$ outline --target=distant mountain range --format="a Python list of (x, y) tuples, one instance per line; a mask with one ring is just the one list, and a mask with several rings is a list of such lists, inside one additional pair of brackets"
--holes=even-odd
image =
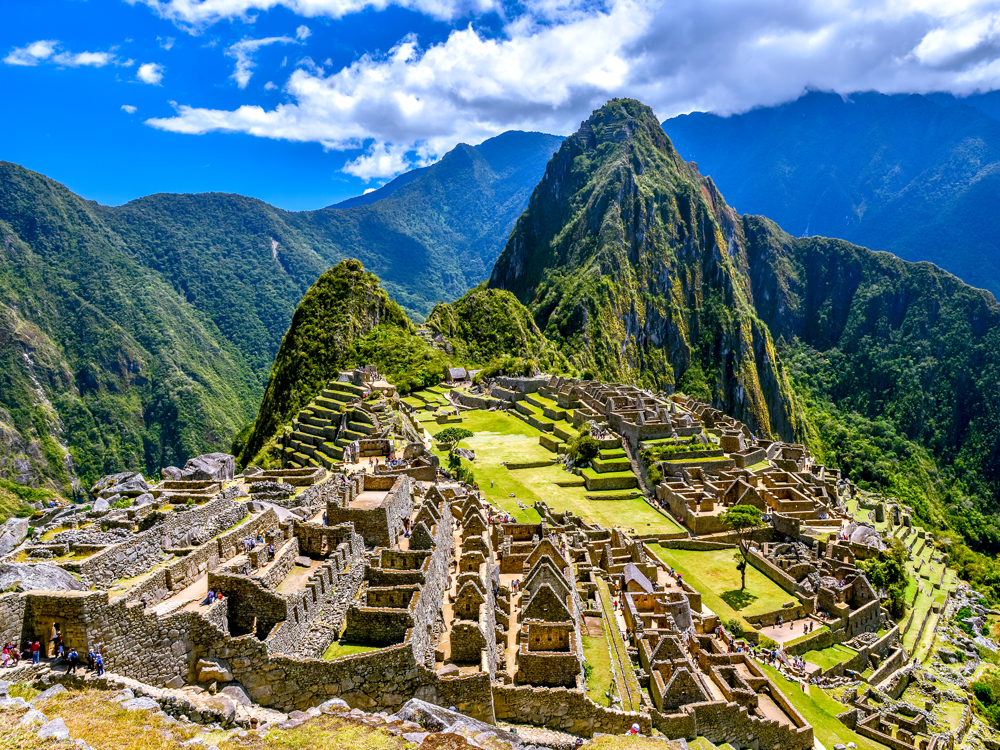
[(710, 176), (732, 205), (743, 213), (766, 215), (794, 235), (838, 237), (912, 261), (928, 260), (955, 274), (968, 283), (1000, 295), (1000, 215), (996, 210), (1000, 194), (1000, 113), (1000, 91), (960, 99), (948, 94), (921, 96), (863, 93), (842, 97), (836, 94), (812, 92), (793, 102), (729, 117), (698, 113), (671, 118), (662, 124), (681, 156), (697, 163), (701, 173)]
[(151, 472), (209, 450), (228, 450), (235, 434), (255, 415), (271, 366), (298, 302), (322, 273), (345, 257), (357, 258), (382, 277), (384, 287), (411, 317), (422, 320), (440, 299), (454, 299), (485, 278), (562, 137), (510, 131), (474, 148), (461, 143), (434, 165), (397, 180), (349, 208), (290, 213), (251, 198), (230, 194), (152, 195), (118, 207), (104, 207), (76, 196), (63, 186), (15, 164), (0, 162), (0, 476), (64, 489), (128, 467)]

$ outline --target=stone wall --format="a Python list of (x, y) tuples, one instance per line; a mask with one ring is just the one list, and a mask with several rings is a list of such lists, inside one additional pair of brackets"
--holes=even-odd
[(405, 475), (366, 475), (364, 479), (364, 491), (373, 491), (385, 489), (384, 485), (388, 485), (387, 494), (380, 504), (373, 508), (362, 508), (340, 507), (333, 502), (327, 504), (327, 525), (336, 525), (344, 523), (353, 523), (356, 532), (362, 536), (367, 544), (378, 547), (391, 547), (403, 529), (403, 519), (409, 519), (413, 508), (411, 492), (411, 479)]
[(651, 733), (651, 720), (647, 714), (621, 711), (596, 705), (582, 690), (575, 689), (504, 685), (495, 682), (493, 686), (493, 699), (496, 719), (547, 727), (582, 736), (591, 736), (596, 733), (621, 734), (628, 732), (633, 723), (638, 723), (642, 732), (647, 735)]
[(12, 592), (10, 593), (0, 594), (0, 640), (16, 644), (20, 647), (20, 643), (25, 611), (25, 599), (21, 595)]
[(88, 585), (106, 589), (117, 580), (138, 575), (145, 572), (159, 561), (163, 554), (160, 530), (155, 527), (147, 531), (136, 535), (128, 541), (112, 545), (80, 562), (79, 567), (81, 580)]
[(204, 541), (231, 527), (245, 517), (248, 511), (245, 503), (236, 503), (232, 500), (243, 492), (239, 487), (235, 486), (226, 489), (205, 504), (188, 509), (177, 510), (167, 515), (165, 519), (154, 528), (162, 534), (161, 547), (166, 548), (185, 546), (191, 543), (189, 539), (190, 532), (197, 532)]

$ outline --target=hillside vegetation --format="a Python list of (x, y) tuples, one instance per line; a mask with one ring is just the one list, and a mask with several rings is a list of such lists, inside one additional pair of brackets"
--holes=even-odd
[[(57, 183), (14, 164), (0, 162), (0, 477), (71, 493), (107, 473), (131, 469), (154, 475), (162, 468), (201, 453), (229, 449), (235, 435), (251, 421), (259, 406), (271, 367), (298, 301), (326, 269), (347, 257), (356, 257), (383, 276), (385, 289), (416, 319), (425, 316), (440, 299), (454, 298), (484, 279), (560, 138), (536, 133), (507, 133), (473, 148), (463, 144), (383, 199), (353, 208), (291, 213), (237, 194), (154, 195), (117, 207), (103, 207), (80, 198)], [(368, 346), (388, 352), (396, 345), (375, 333)]]
[(960, 99), (947, 95), (887, 95), (869, 92), (846, 96), (811, 91), (796, 101), (726, 117), (701, 112), (678, 116), (662, 123), (683, 158), (696, 161), (702, 173), (711, 176), (732, 205), (744, 213), (765, 215), (794, 235), (837, 237), (912, 261), (930, 261), (961, 277), (968, 283), (1000, 295), (1000, 239), (994, 207), (1000, 194), (1000, 125), (997, 92)]

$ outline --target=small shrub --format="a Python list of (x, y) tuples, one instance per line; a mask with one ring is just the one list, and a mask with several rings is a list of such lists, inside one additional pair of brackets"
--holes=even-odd
[(584, 665), (584, 672), (585, 680), (589, 681), (593, 673), (593, 665), (589, 663), (585, 662)]
[(646, 476), (647, 482), (651, 485), (655, 485), (662, 481), (662, 472), (657, 464), (653, 464), (648, 467), (646, 471)]
[(975, 696), (984, 706), (989, 706), (996, 702), (996, 698), (991, 685), (981, 682), (973, 682), (972, 689)]
[(110, 505), (110, 508), (115, 509), (123, 509), (131, 507), (134, 501), (130, 498), (123, 497), (117, 500)]
[(724, 622), (725, 627), (735, 638), (739, 638), (743, 636), (745, 632), (742, 622), (734, 617)]
[(570, 442), (567, 447), (567, 455), (573, 460), (578, 463), (585, 463), (591, 461), (599, 455), (600, 450), (600, 446), (597, 440), (588, 434), (583, 434)]
[(470, 438), (474, 436), (473, 432), (464, 428), (458, 427), (449, 427), (434, 435), (434, 439), (441, 443), (448, 444), (454, 444), (461, 440)]

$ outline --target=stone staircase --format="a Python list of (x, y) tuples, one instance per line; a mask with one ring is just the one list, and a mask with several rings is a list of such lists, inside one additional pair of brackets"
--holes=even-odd
[(294, 469), (315, 466), (332, 469), (335, 463), (343, 460), (344, 448), (354, 441), (377, 432), (380, 428), (378, 417), (372, 413), (360, 408), (359, 403), (363, 391), (360, 387), (350, 383), (334, 382), (329, 384), (309, 405), (300, 411), (285, 434), (282, 453), (285, 466)]

